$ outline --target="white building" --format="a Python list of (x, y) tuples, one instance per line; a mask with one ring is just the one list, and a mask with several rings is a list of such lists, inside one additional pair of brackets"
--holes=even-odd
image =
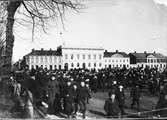
[(125, 66), (125, 67), (129, 68), (130, 64), (130, 59), (128, 55), (124, 52), (119, 52), (117, 49), (116, 52), (111, 52), (105, 51), (104, 54), (104, 64), (105, 68), (109, 68), (107, 67), (111, 68), (120, 67), (121, 68)]
[(42, 50), (36, 50), (32, 49), (32, 52), (25, 56), (26, 60), (26, 63), (29, 67), (29, 69), (36, 68), (34, 69), (41, 67), (41, 68), (54, 69), (61, 69), (62, 67), (62, 58), (61, 51), (53, 50), (49, 49), (51, 50), (46, 50), (40, 49)]
[(155, 53), (148, 53), (147, 56), (147, 64), (145, 64), (151, 68), (155, 68), (155, 67), (159, 69), (165, 69), (167, 65), (165, 64), (167, 64), (166, 61), (166, 56), (163, 55), (159, 53), (157, 53), (153, 52)]
[(163, 55), (159, 53), (154, 53), (156, 52), (152, 53), (148, 53), (146, 52), (142, 53), (138, 53), (134, 52), (135, 53), (130, 53), (129, 55), (130, 57), (130, 61), (131, 65), (136, 65), (136, 67), (144, 67), (149, 66), (150, 68), (154, 68), (163, 69), (167, 66), (166, 63), (167, 65), (166, 60), (166, 56)]
[(62, 48), (63, 64), (63, 68), (65, 69), (82, 68), (93, 69), (91, 68), (100, 69), (104, 67), (103, 64), (103, 59), (104, 49), (100, 48), (68, 48), (64, 47)]

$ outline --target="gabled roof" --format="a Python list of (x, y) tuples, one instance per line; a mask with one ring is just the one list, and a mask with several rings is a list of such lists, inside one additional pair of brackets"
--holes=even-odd
[(164, 54), (158, 53), (148, 53), (147, 56), (152, 55), (156, 57), (157, 58), (166, 59), (166, 56), (162, 55)]
[(124, 52), (115, 51), (117, 52), (111, 52), (105, 51), (104, 53), (104, 57), (111, 57), (116, 54), (119, 54), (123, 56), (124, 57), (130, 57)]
[(78, 48), (66, 47), (62, 47), (62, 49), (77, 50), (105, 50), (102, 48)]
[(134, 56), (138, 59), (146, 59), (147, 55), (146, 53), (138, 53), (134, 52), (136, 53), (129, 53)]
[(44, 49), (39, 50), (36, 50), (32, 49), (31, 53), (30, 53), (25, 56), (33, 55), (44, 56), (51, 55), (62, 56), (62, 54), (56, 50), (50, 50), (52, 49), (48, 50), (42, 50)]

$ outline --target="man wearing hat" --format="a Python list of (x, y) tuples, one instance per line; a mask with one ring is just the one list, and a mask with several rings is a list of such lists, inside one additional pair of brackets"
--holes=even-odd
[(137, 109), (139, 112), (139, 106), (140, 104), (139, 103), (141, 95), (140, 89), (138, 84), (137, 84), (133, 87), (132, 88), (130, 94), (131, 99), (132, 97), (132, 102), (131, 107), (132, 109), (134, 105), (137, 104)]
[(78, 102), (80, 109), (80, 110), (83, 115), (84, 120), (86, 116), (85, 117), (86, 109), (86, 103), (87, 97), (89, 93), (88, 89), (86, 88), (84, 80), (83, 82), (82, 80), (79, 88), (77, 92), (78, 98)]
[(68, 80), (67, 83), (65, 90), (64, 103), (64, 108), (66, 115), (67, 113), (68, 118), (71, 118), (72, 116), (72, 114), (74, 110), (74, 98), (73, 91), (73, 87), (71, 83), (71, 80)]
[(105, 101), (104, 108), (105, 111), (108, 118), (109, 117), (115, 118), (119, 117), (121, 111), (120, 110), (118, 101), (117, 101), (115, 92), (109, 92), (108, 96), (109, 98)]
[(120, 111), (121, 109), (121, 113), (123, 116), (124, 112), (124, 108), (125, 100), (124, 88), (121, 84), (120, 86), (119, 84), (117, 94), (116, 95), (118, 100)]

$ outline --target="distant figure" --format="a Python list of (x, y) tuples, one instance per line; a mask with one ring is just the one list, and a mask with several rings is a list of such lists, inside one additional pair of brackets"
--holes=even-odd
[(117, 101), (115, 93), (113, 93), (109, 92), (109, 98), (105, 101), (104, 108), (105, 111), (108, 118), (109, 117), (116, 118), (120, 116), (121, 110), (120, 110), (118, 101)]
[(26, 91), (25, 100), (25, 108), (26, 118), (30, 118), (33, 119), (34, 118), (34, 114), (33, 103), (33, 96), (31, 92), (27, 89), (26, 89), (25, 93)]
[[(165, 84), (159, 96), (159, 99), (156, 106), (156, 109), (162, 109), (167, 108), (167, 84)], [(159, 115), (161, 117), (166, 117), (167, 115), (167, 109), (159, 111), (158, 111), (157, 115)]]
[(141, 93), (140, 90), (139, 85), (134, 85), (136, 86), (132, 87), (130, 94), (130, 96), (132, 99), (131, 109), (132, 108), (133, 108), (136, 103), (137, 105), (137, 109), (139, 112), (140, 102)]
[(121, 115), (123, 115), (125, 113), (124, 110), (125, 98), (124, 89), (122, 85), (119, 85), (118, 89), (119, 88), (116, 95), (117, 95), (118, 103), (119, 103), (119, 107), (121, 111)]

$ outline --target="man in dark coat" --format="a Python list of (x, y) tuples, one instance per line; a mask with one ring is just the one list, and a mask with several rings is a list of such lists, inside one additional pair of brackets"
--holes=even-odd
[(49, 98), (48, 102), (49, 104), (48, 112), (52, 114), (58, 113), (60, 109), (60, 92), (59, 83), (56, 79), (55, 76), (52, 75), (48, 84), (48, 89), (47, 87), (48, 91), (48, 100)]
[(124, 90), (122, 85), (119, 85), (119, 88), (116, 95), (118, 100), (120, 111), (121, 109), (121, 111), (122, 116), (125, 112), (124, 111), (125, 97)]
[(121, 111), (120, 110), (118, 101), (117, 101), (115, 93), (109, 92), (109, 98), (105, 101), (104, 108), (105, 111), (108, 118), (109, 117), (115, 118), (119, 117), (119, 115)]
[(74, 96), (73, 91), (74, 89), (72, 85), (71, 86), (71, 82), (69, 79), (67, 82), (67, 85), (65, 89), (64, 104), (64, 108), (66, 115), (67, 113), (68, 118), (71, 118), (72, 116), (72, 114), (74, 110)]
[(132, 87), (130, 94), (131, 99), (132, 97), (132, 102), (131, 107), (132, 109), (134, 105), (137, 104), (137, 110), (139, 111), (140, 102), (139, 104), (140, 101), (141, 93), (139, 86), (140, 85), (134, 85), (136, 86)]
[(83, 114), (83, 118), (87, 117), (85, 115), (87, 107), (86, 109), (86, 107), (87, 101), (86, 103), (87, 99), (87, 98), (89, 94), (89, 92), (85, 85), (85, 82), (83, 81), (81, 81), (81, 84), (77, 92), (78, 97), (78, 101), (81, 113)]

